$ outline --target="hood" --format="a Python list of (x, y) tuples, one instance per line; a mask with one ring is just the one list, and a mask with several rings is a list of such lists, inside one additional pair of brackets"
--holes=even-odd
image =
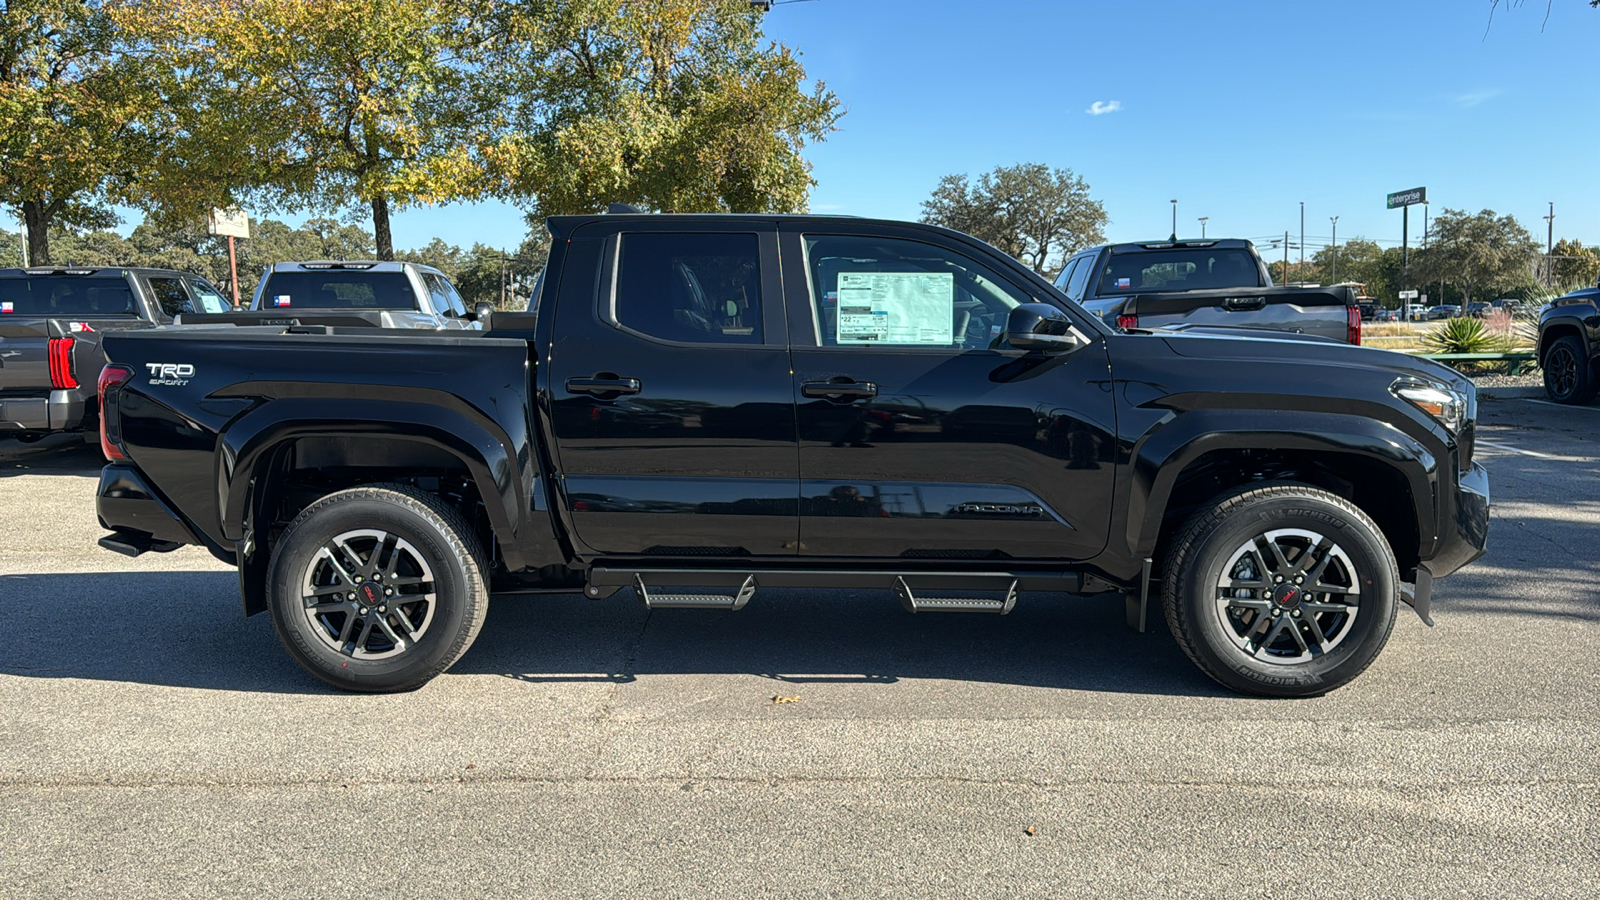
[(1400, 376), (1409, 376), (1450, 386), (1469, 394), (1475, 394), (1475, 387), (1469, 379), (1441, 363), (1402, 352), (1351, 345), (1322, 339), (1311, 341), (1300, 335), (1277, 337), (1191, 333), (1158, 334), (1176, 355), (1187, 358), (1227, 360), (1271, 365), (1276, 372), (1286, 365), (1359, 369), (1364, 371), (1385, 370)]

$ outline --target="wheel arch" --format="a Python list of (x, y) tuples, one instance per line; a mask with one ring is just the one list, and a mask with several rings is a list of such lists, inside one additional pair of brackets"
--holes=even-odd
[(1586, 331), (1577, 319), (1562, 318), (1550, 320), (1540, 331), (1537, 351), (1541, 367), (1547, 352), (1553, 343), (1563, 337), (1569, 336), (1576, 337), (1585, 348), (1586, 354), (1592, 357), (1594, 349), (1590, 345), (1586, 337)]
[(1222, 493), (1247, 483), (1290, 480), (1326, 490), (1355, 504), (1379, 525), (1405, 573), (1433, 550), (1439, 458), (1415, 438), (1375, 419), (1337, 414), (1312, 414), (1282, 417), (1268, 430), (1239, 419), (1233, 411), (1189, 413), (1168, 424), (1171, 432), (1158, 441), (1159, 431), (1135, 450), (1132, 500), (1126, 537), (1135, 556), (1159, 560), (1167, 540), (1191, 510)]

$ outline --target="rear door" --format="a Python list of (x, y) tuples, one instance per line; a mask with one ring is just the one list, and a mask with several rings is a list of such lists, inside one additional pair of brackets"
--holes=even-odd
[(1103, 549), (1109, 520), (1115, 457), (1113, 397), (1105, 341), (1085, 323), (1094, 339), (1072, 353), (1049, 355), (1012, 350), (1003, 341), (1009, 310), (1022, 303), (1060, 301), (982, 250), (923, 231), (875, 225), (823, 226), (799, 222), (783, 225), (782, 242), (792, 348), (801, 481), (801, 555), (947, 560), (1086, 559)]
[(590, 553), (650, 557), (793, 556), (797, 538), (797, 462), (790, 375), (775, 229), (769, 224), (693, 223), (625, 219), (580, 227), (568, 247), (556, 308), (551, 357), (541, 365), (541, 388), (549, 403), (565, 510), (578, 540)]

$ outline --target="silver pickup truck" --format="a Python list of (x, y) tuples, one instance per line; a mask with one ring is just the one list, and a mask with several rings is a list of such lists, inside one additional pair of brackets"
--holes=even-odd
[[(260, 280), (250, 306), (250, 311), (290, 317), (302, 312), (319, 313), (336, 312), (377, 315), (383, 327), (446, 330), (478, 330), (493, 308), (485, 303), (470, 311), (449, 279), (436, 268), (409, 262), (381, 261), (310, 261), (277, 263), (269, 267)], [(186, 323), (212, 320), (187, 316)]]
[(1355, 288), (1345, 285), (1321, 287), (1273, 287), (1266, 267), (1250, 241), (1233, 239), (1114, 244), (1087, 249), (1069, 258), (1054, 285), (1114, 329), (1128, 331), (1158, 328), (1243, 328), (1303, 334), (1351, 344), (1360, 344), (1361, 317)]

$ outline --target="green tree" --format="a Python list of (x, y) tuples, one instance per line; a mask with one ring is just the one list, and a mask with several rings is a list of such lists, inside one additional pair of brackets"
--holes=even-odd
[(498, 5), (492, 21), (497, 43), (491, 79), (501, 92), (496, 106), (508, 116), (508, 130), (483, 151), (501, 180), (501, 191), (530, 205), (534, 222), (547, 215), (598, 211), (611, 201), (667, 212), (803, 212), (813, 180), (802, 150), (831, 132), (840, 113), (838, 100), (820, 82), (807, 87), (805, 70), (793, 50), (762, 38), (760, 12), (747, 0), (545, 0)]
[(1433, 219), (1429, 245), (1413, 253), (1409, 278), (1413, 283), (1443, 281), (1460, 288), (1465, 302), (1470, 303), (1475, 292), (1525, 283), (1539, 248), (1528, 231), (1511, 216), (1497, 216), (1491, 209), (1472, 215), (1460, 210), (1447, 209)]
[(75, 0), (5, 0), (0, 7), (0, 203), (19, 209), (27, 227), (30, 262), (48, 265), (52, 260), (49, 237), (67, 227), (109, 227), (117, 220), (105, 204), (106, 195), (141, 169), (150, 145), (139, 123), (149, 107), (132, 60), (119, 52), (116, 33), (101, 1)]
[(486, 4), (411, 0), (129, 0), (118, 11), (119, 20), (143, 50), (165, 63), (170, 75), (163, 83), (165, 117), (159, 124), (171, 147), (147, 192), (148, 205), (193, 219), (208, 207), (244, 199), (271, 210), (345, 212), (360, 204), (372, 218), (377, 257), (393, 259), (390, 213), (411, 206), (479, 197), (488, 185), (476, 148), (489, 144), (502, 119), (482, 87), (488, 83), (478, 49), (488, 45), (473, 14)]
[(1600, 251), (1584, 246), (1579, 240), (1563, 239), (1554, 245), (1552, 253), (1552, 283), (1558, 286), (1570, 286), (1574, 285), (1593, 286), (1600, 277)]
[(1062, 259), (1083, 248), (1105, 241), (1104, 228), (1108, 219), (1101, 202), (1090, 199), (1088, 183), (1068, 169), (1052, 169), (1036, 162), (1000, 167), (971, 182), (966, 174), (945, 176), (922, 207), (922, 221), (960, 231), (976, 237), (1021, 260), (1042, 274), (1058, 268)]

